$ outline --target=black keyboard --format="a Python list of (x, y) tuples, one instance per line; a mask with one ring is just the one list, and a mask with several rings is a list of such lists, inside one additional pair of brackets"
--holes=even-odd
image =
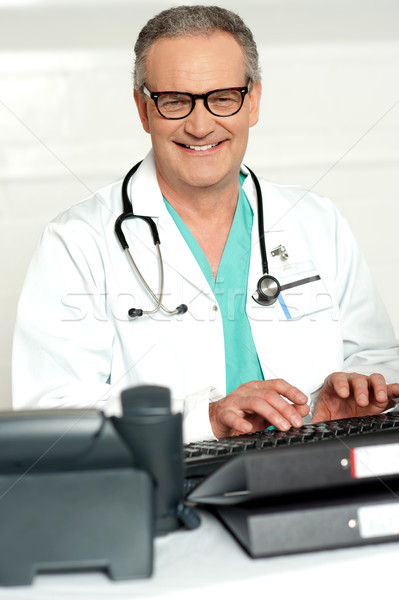
[(345, 438), (379, 432), (383, 435), (383, 432), (395, 429), (399, 430), (399, 411), (379, 415), (342, 419), (306, 424), (299, 428), (292, 428), (286, 432), (281, 432), (275, 429), (268, 429), (264, 431), (252, 434), (188, 444), (184, 445), (185, 461), (185, 476), (188, 487), (197, 483), (227, 461), (243, 453), (263, 452), (268, 450), (275, 451), (279, 448), (296, 445), (311, 444), (333, 439)]

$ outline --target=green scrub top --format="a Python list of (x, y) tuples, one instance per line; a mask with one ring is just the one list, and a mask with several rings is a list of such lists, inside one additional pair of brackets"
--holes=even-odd
[(264, 380), (263, 374), (253, 339), (246, 311), (247, 286), (251, 251), (251, 235), (253, 220), (253, 212), (249, 202), (242, 188), (245, 177), (241, 172), (239, 177), (240, 189), (237, 205), (233, 221), (218, 270), (216, 281), (213, 276), (208, 260), (194, 237), (179, 215), (164, 198), (165, 205), (199, 265), (218, 303), (223, 322), (226, 374), (226, 394), (230, 393), (243, 383), (253, 380)]

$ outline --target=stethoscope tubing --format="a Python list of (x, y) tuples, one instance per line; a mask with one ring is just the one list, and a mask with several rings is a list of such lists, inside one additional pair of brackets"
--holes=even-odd
[[(134, 214), (132, 202), (129, 198), (128, 187), (130, 181), (142, 162), (141, 160), (129, 170), (122, 183), (121, 191), (123, 207), (123, 212), (115, 221), (115, 233), (133, 268), (144, 287), (155, 302), (154, 309), (147, 311), (133, 308), (129, 310), (129, 317), (136, 317), (145, 314), (153, 314), (162, 309), (167, 315), (184, 314), (187, 310), (186, 304), (179, 305), (175, 310), (170, 310), (162, 304), (164, 289), (164, 271), (158, 229), (153, 219), (148, 216)], [(137, 218), (145, 221), (150, 228), (154, 244), (157, 250), (160, 273), (160, 292), (157, 296), (149, 286), (134, 260), (122, 229), (125, 220)], [(252, 297), (259, 304), (266, 306), (273, 305), (281, 291), (281, 286), (277, 279), (269, 274), (265, 240), (262, 192), (258, 178), (250, 168), (246, 167), (251, 176), (255, 186), (257, 200), (259, 245), (261, 257), (263, 275), (259, 280), (256, 291)]]

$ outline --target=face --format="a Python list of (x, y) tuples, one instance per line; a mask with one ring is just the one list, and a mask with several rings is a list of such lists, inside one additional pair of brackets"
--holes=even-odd
[[(247, 145), (249, 130), (258, 120), (259, 104), (261, 91), (260, 84), (255, 84), (250, 94), (246, 96), (241, 110), (231, 117), (216, 117), (206, 109), (202, 100), (197, 100), (193, 112), (186, 118), (179, 120), (164, 119), (158, 112), (152, 99), (135, 92), (135, 98), (144, 130), (151, 135), (159, 184), (166, 197), (172, 197), (173, 193), (192, 194), (200, 188), (226, 188), (237, 182), (240, 167)], [(216, 32), (209, 36), (183, 37), (157, 40), (150, 49), (146, 65), (147, 75), (146, 86), (151, 91), (177, 91), (201, 94), (215, 89), (247, 85), (243, 52), (240, 46), (231, 35), (224, 32)]]

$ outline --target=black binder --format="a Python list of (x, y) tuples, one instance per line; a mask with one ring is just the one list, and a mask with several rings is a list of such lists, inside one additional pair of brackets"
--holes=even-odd
[(353, 438), (328, 440), (321, 444), (286, 447), (271, 452), (263, 451), (243, 454), (230, 460), (198, 485), (188, 496), (191, 501), (203, 504), (215, 512), (240, 543), (253, 558), (399, 540), (399, 431), (393, 430)]
[(342, 487), (353, 489), (371, 484), (379, 485), (383, 482), (395, 481), (399, 476), (399, 430), (389, 430), (343, 439), (329, 439), (320, 444), (305, 444), (279, 448), (272, 451), (266, 450), (244, 453), (230, 460), (202, 481), (189, 495), (190, 501), (207, 504), (235, 504), (282, 495), (289, 496), (310, 491), (314, 492)]
[(216, 506), (215, 512), (247, 552), (254, 558), (372, 544), (386, 542), (399, 541), (399, 488), (394, 490), (376, 491), (363, 491), (359, 493), (352, 493), (333, 491), (328, 495), (316, 497), (295, 497), (289, 501), (282, 499), (269, 503), (243, 504), (235, 506)]

